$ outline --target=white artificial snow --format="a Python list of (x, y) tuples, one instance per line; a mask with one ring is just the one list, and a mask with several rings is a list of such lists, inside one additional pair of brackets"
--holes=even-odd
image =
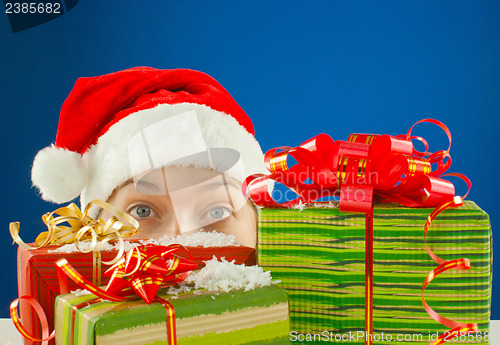
[(167, 235), (157, 240), (148, 240), (149, 243), (157, 244), (162, 245), (179, 244), (188, 247), (194, 247), (198, 246), (209, 247), (240, 246), (242, 245), (236, 241), (236, 237), (233, 235), (229, 235), (221, 233), (214, 230), (210, 232), (200, 231), (192, 235), (187, 236), (185, 235), (179, 235), (174, 238), (169, 238)]
[(184, 284), (180, 285), (174, 286), (169, 287), (166, 293), (170, 295), (177, 295), (180, 293), (190, 292), (192, 289), (192, 287)]
[(307, 206), (306, 205), (304, 202), (303, 204), (301, 200), (299, 200), (299, 203), (292, 208), (295, 209), (296, 209), (300, 211), (305, 210), (303, 209)]
[[(70, 253), (79, 251), (74, 243), (70, 244), (67, 244), (53, 250), (49, 250), (49, 254), (54, 252), (59, 253)], [(112, 244), (108, 242), (104, 243), (98, 247), (100, 251), (104, 251), (117, 250), (119, 249), (118, 243)], [(124, 241), (124, 248), (125, 252), (137, 246), (141, 245), (141, 243), (132, 242)], [(92, 242), (88, 241), (83, 241), (85, 242), (80, 242), (79, 247), (82, 251), (88, 250)]]
[(339, 202), (337, 201), (331, 201), (333, 200), (326, 202), (317, 202), (312, 204), (312, 207), (317, 208), (339, 208)]
[[(197, 246), (207, 247), (241, 246), (234, 235), (229, 235), (212, 230), (214, 231), (208, 232), (200, 231), (191, 235), (179, 235), (173, 239), (166, 236), (159, 239), (154, 239), (140, 240), (139, 243), (135, 242), (124, 241), (124, 250), (127, 251), (137, 246), (150, 244), (167, 246), (171, 244), (179, 244), (188, 247), (199, 247)], [(65, 245), (53, 250), (49, 250), (49, 252), (67, 253), (78, 252), (78, 250), (74, 244), (67, 244)], [(118, 243), (105, 243), (100, 248), (101, 251), (119, 250)], [(90, 247), (90, 241), (80, 242), (80, 248), (84, 251)]]
[[(246, 266), (243, 264), (235, 264), (234, 260), (230, 262), (222, 258), (220, 260), (214, 256), (211, 260), (205, 261), (205, 267), (198, 271), (192, 272), (185, 281), (178, 285), (169, 287), (166, 291), (170, 298), (177, 299), (179, 294), (191, 292), (196, 295), (203, 293), (203, 290), (211, 292), (218, 292), (222, 291), (227, 292), (242, 289), (246, 291), (252, 290), (258, 287), (264, 287), (281, 282), (278, 280), (272, 281), (272, 279), (270, 271), (264, 271), (262, 267), (256, 266)], [(71, 292), (78, 296), (90, 294), (87, 290), (80, 289)], [(215, 299), (218, 293), (214, 293), (210, 298)]]
[(199, 271), (191, 274), (185, 281), (187, 283), (194, 283), (194, 289), (205, 289), (209, 291), (219, 291), (221, 290), (226, 292), (239, 289), (251, 290), (257, 287), (269, 286), (273, 283), (271, 275), (269, 271), (263, 271), (262, 267), (256, 266), (246, 266), (243, 264), (235, 264), (234, 261), (229, 262), (223, 258), (219, 261), (214, 255), (214, 258), (205, 262), (206, 266)]
[(86, 295), (91, 294), (91, 292), (87, 290), (83, 289), (78, 289), (74, 291), (71, 291), (71, 293), (75, 295), (77, 297)]
[(303, 203), (300, 199), (298, 204), (292, 207), (294, 209), (301, 211), (308, 208), (339, 208), (339, 202), (337, 201), (320, 202), (308, 203)]

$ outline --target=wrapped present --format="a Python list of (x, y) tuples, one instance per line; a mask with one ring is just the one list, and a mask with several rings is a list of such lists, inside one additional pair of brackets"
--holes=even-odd
[[(307, 335), (321, 334), (326, 331), (331, 339), (349, 339), (350, 344), (365, 344), (365, 218), (363, 214), (344, 213), (337, 208), (319, 206), (301, 209), (263, 208), (259, 215), (259, 265), (272, 272), (274, 278), (281, 280), (281, 285), (288, 290), (290, 302), (290, 320), (293, 339), (305, 341)], [(436, 265), (425, 249), (422, 229), (432, 209), (403, 207), (395, 204), (375, 205), (373, 217), (373, 335), (377, 344), (392, 344), (400, 337), (401, 342), (415, 344), (428, 344), (437, 339), (437, 334), (450, 333), (446, 328), (429, 317), (422, 303), (423, 282)], [(428, 244), (441, 258), (450, 259), (467, 256), (471, 262), (470, 270), (448, 271), (431, 282), (423, 294), (426, 302), (443, 317), (464, 322), (477, 322), (480, 332), (466, 336), (467, 344), (489, 344), (488, 337), (491, 294), (492, 255), (491, 232), (488, 215), (471, 201), (466, 201), (463, 206), (445, 210), (434, 222), (428, 236)]]
[[(93, 295), (77, 293), (61, 295), (56, 300), (56, 344), (178, 344), (247, 344), (264, 343), (289, 344), (289, 321), (288, 298), (285, 290), (272, 285), (270, 273), (257, 266), (248, 267), (223, 260), (219, 261), (215, 258), (207, 262), (207, 266), (189, 277), (189, 286), (184, 281), (196, 264), (189, 259), (184, 259), (174, 256), (179, 247), (142, 246), (128, 252), (126, 256), (110, 269), (112, 278), (104, 291), (83, 278), (65, 259), (58, 260), (57, 265), (62, 277), (67, 276)], [(168, 282), (173, 284), (183, 282), (166, 290), (158, 290), (158, 285)], [(129, 294), (133, 290), (143, 301), (134, 300), (134, 294)], [(63, 278), (60, 284), (65, 291), (64, 282)]]
[[(55, 262), (63, 257), (87, 279), (92, 280), (94, 271), (93, 264), (93, 254), (89, 253), (56, 251), (59, 246), (50, 246), (34, 250), (25, 249), (20, 247), (18, 251), (18, 280), (19, 296), (29, 295), (39, 301), (47, 316), (51, 329), (53, 329), (54, 311), (54, 304), (56, 297), (60, 294)], [(224, 257), (228, 260), (235, 260), (236, 263), (250, 265), (255, 264), (255, 249), (242, 246), (212, 247), (200, 247), (186, 247), (191, 253), (196, 263), (203, 267), (205, 261), (210, 259), (214, 256), (219, 257)], [(37, 315), (28, 304), (21, 304), (20, 312), (22, 321), (28, 331), (36, 337), (41, 337), (41, 330)], [(103, 261), (109, 261), (117, 255), (118, 250), (114, 249), (100, 252)], [(70, 280), (69, 285), (70, 290), (75, 290), (79, 287)], [(102, 276), (101, 285), (108, 284), (109, 277)]]
[[(258, 343), (289, 344), (289, 326), (287, 293), (284, 289), (274, 286), (269, 286), (248, 291), (240, 290), (229, 292), (197, 292), (182, 293), (176, 298), (171, 298), (161, 289), (159, 296), (169, 301), (175, 311), (177, 344), (254, 344)], [(147, 304), (142, 301), (86, 303), (96, 297), (92, 295), (77, 296), (73, 294), (58, 296), (56, 303), (56, 345), (71, 344), (121, 344), (125, 345), (140, 344), (168, 344), (165, 307), (158, 303)], [(73, 312), (75, 306), (79, 307)]]
[[(484, 337), (489, 317), (491, 280), (491, 238), (487, 215), (472, 204), (462, 202), (469, 192), (462, 197), (455, 195), (455, 186), (447, 177), (462, 179), (470, 190), (471, 182), (465, 175), (447, 172), (451, 164), (451, 133), (443, 123), (433, 119), (423, 119), (412, 126), (405, 135), (351, 134), (347, 141), (335, 141), (324, 133), (306, 141), (298, 147), (280, 147), (267, 151), (264, 162), (270, 173), (252, 175), (245, 180), (244, 188), (253, 202), (262, 207), (259, 234), (259, 264), (271, 269), (291, 291), (292, 332), (297, 332), (293, 340), (315, 341), (310, 332), (331, 332), (342, 340), (370, 345), (376, 342), (398, 340), (396, 331), (415, 333), (421, 343), (437, 345), (453, 340), (487, 342), (488, 336)], [(426, 140), (411, 133), (417, 123), (431, 123), (442, 128), (449, 140), (448, 149), (431, 152)], [(335, 202), (339, 208), (326, 210), (312, 208), (299, 212), (304, 206), (329, 200)], [(415, 149), (412, 140), (420, 140), (426, 148), (423, 153)], [(392, 339), (381, 338), (376, 329), (388, 331)], [(456, 306), (457, 295), (463, 297), (466, 305)], [(430, 230), (433, 235), (432, 245), (427, 244), (427, 235)], [(380, 206), (396, 202), (399, 206)], [(409, 234), (417, 226), (420, 232)], [(431, 334), (431, 330), (441, 330), (439, 334)], [(292, 157), (296, 163), (289, 166)], [(358, 331), (356, 339), (351, 334)]]
[[(125, 247), (131, 245), (121, 240), (120, 236), (134, 234), (135, 227), (126, 226), (122, 223), (115, 227), (118, 219), (114, 218), (106, 223), (100, 220), (96, 221), (87, 216), (92, 205), (91, 203), (83, 213), (73, 204), (67, 207), (61, 208), (42, 217), (49, 230), (39, 235), (36, 242), (32, 244), (25, 244), (18, 236), (19, 223), (11, 223), (11, 232), (12, 236), (20, 246), (18, 252), (18, 284), (19, 296), (30, 296), (39, 302), (48, 320), (48, 328), (53, 329), (54, 323), (54, 302), (60, 292), (55, 262), (63, 257), (85, 277), (98, 285), (108, 284), (109, 277), (101, 277), (100, 270), (108, 268), (103, 263), (112, 264), (121, 256), (121, 252)], [(214, 256), (221, 257), (240, 263), (251, 265), (255, 264), (255, 252), (254, 248), (233, 245), (224, 247), (216, 246), (206, 247), (200, 246), (188, 247), (194, 261), (202, 267), (205, 260), (209, 260)], [(37, 313), (29, 303), (21, 303), (19, 309), (22, 323), (29, 334), (38, 339), (42, 338), (42, 328)], [(134, 223), (134, 220), (112, 209), (110, 205), (96, 199), (93, 203), (101, 207), (106, 207), (130, 223)], [(69, 289), (74, 290), (79, 287), (73, 282), (69, 281)], [(91, 240), (93, 235), (96, 240), (90, 247), (84, 240)], [(25, 339), (25, 344), (35, 344), (35, 342)], [(109, 240), (118, 241), (113, 247)], [(54, 217), (55, 213), (62, 216)], [(63, 226), (64, 222), (70, 226)], [(123, 229), (126, 233), (119, 233)]]

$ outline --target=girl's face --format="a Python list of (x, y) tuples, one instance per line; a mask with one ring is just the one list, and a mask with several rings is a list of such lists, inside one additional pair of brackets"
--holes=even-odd
[[(134, 238), (159, 238), (166, 235), (174, 237), (180, 234), (189, 234), (201, 230), (210, 231), (215, 230), (222, 233), (234, 235), (241, 244), (255, 248), (256, 244), (257, 225), (255, 209), (244, 197), (241, 191), (241, 183), (226, 175), (202, 168), (186, 167), (167, 167), (150, 172), (139, 179), (130, 180), (116, 189), (107, 201), (137, 219), (140, 225), (138, 234)], [(104, 210), (100, 217), (107, 221), (111, 215)]]

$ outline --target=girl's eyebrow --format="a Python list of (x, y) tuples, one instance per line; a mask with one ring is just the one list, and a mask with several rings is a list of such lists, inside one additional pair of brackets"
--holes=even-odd
[(134, 179), (129, 179), (119, 188), (122, 188), (132, 183), (134, 184), (136, 189), (139, 187), (141, 189), (145, 189), (156, 192), (163, 190), (158, 184), (146, 181), (142, 179), (138, 181), (134, 181)]
[(219, 181), (214, 181), (200, 187), (199, 191), (205, 192), (206, 191), (211, 191), (218, 188), (225, 186), (236, 188), (238, 191), (241, 187), (241, 184), (240, 184), (232, 178), (228, 177), (222, 177), (222, 181), (218, 180)]

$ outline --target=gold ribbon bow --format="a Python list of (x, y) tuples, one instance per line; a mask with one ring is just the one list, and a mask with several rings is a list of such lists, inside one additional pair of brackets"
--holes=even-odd
[[(96, 199), (86, 205), (83, 213), (74, 203), (43, 215), (42, 220), (46, 224), (48, 231), (43, 232), (38, 235), (33, 246), (26, 244), (19, 236), (20, 222), (11, 222), (9, 226), (10, 233), (14, 241), (21, 247), (29, 250), (38, 249), (50, 245), (60, 245), (74, 243), (77, 249), (83, 253), (94, 252), (94, 272), (98, 271), (94, 276), (94, 282), (100, 282), (100, 249), (102, 245), (112, 240), (118, 240), (119, 244), (119, 249), (118, 253), (114, 259), (110, 261), (103, 261), (104, 264), (111, 265), (115, 263), (123, 256), (124, 250), (124, 246), (123, 237), (131, 236), (137, 233), (139, 224), (133, 217), (111, 205), (101, 200)], [(111, 212), (113, 215), (109, 220), (105, 222), (101, 219), (95, 220), (89, 215), (93, 205), (94, 205)], [(86, 250), (80, 247), (81, 242), (90, 242), (90, 246)], [(125, 226), (124, 221), (130, 224)], [(70, 225), (60, 225), (66, 223)]]

